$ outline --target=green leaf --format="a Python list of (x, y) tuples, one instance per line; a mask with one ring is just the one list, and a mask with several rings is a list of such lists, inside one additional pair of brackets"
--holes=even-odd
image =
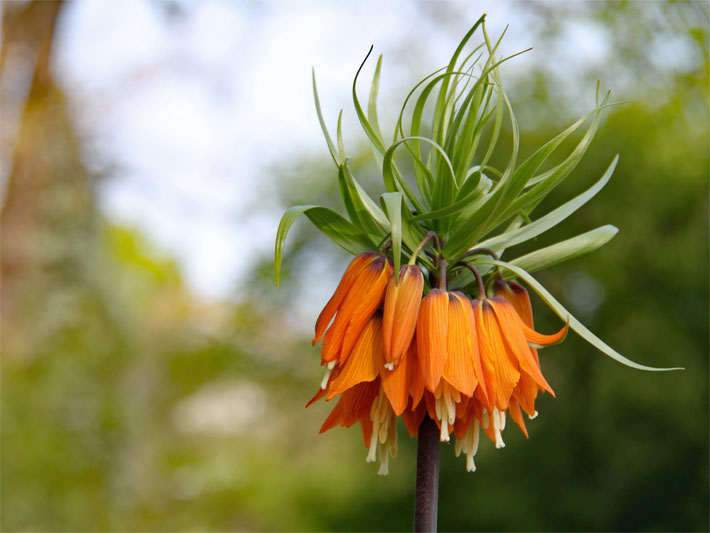
[(385, 214), (382, 210), (370, 197), (355, 178), (349, 168), (347, 159), (341, 167), (345, 179), (350, 188), (350, 193), (352, 197), (352, 201), (355, 206), (360, 218), (363, 218), (363, 212), (366, 212), (372, 219), (376, 221), (378, 225), (386, 231), (389, 231), (389, 222)]
[(340, 161), (338, 160), (336, 148), (328, 131), (322, 114), (317, 88), (315, 74), (315, 70), (312, 68), (312, 80), (315, 104), (317, 114), (320, 126), (325, 137), (329, 151), (336, 165), (340, 165)]
[(604, 245), (616, 235), (619, 229), (612, 225), (606, 225), (530, 253), (512, 260), (511, 264), (532, 272), (563, 262), (593, 251)]
[(275, 242), (275, 256), (274, 265), (276, 286), (279, 285), (283, 248), (287, 234), (292, 224), (301, 214), (305, 214), (317, 228), (334, 242), (349, 252), (354, 254), (375, 247), (369, 238), (350, 222), (333, 210), (319, 206), (308, 205), (304, 206), (294, 206), (286, 210), (282, 217), (277, 230)]
[(569, 327), (576, 332), (585, 340), (600, 351), (618, 362), (625, 365), (636, 369), (648, 371), (660, 371), (683, 370), (683, 367), (663, 368), (656, 368), (638, 364), (623, 356), (605, 343), (589, 330), (557, 301), (539, 282), (523, 269), (513, 264), (486, 258), (481, 260), (481, 263), (499, 266), (508, 270), (526, 282), (545, 302), (562, 320), (569, 323)]
[(382, 165), (382, 169), (385, 186), (389, 192), (403, 192), (418, 212), (424, 212), (425, 210), (422, 203), (417, 197), (406, 181), (396, 170), (393, 159), (395, 151), (399, 146), (411, 140), (422, 140), (431, 144), (438, 150), (444, 150), (430, 139), (423, 137), (406, 137), (390, 146), (384, 154)]
[[(608, 93), (600, 106), (586, 114), (571, 126), (540, 148), (516, 169), (512, 176), (504, 176), (490, 194), (480, 201), (475, 212), (455, 231), (447, 242), (444, 253), (454, 259), (475, 244), (482, 235), (518, 213), (528, 213), (558, 184), (571, 173), (585, 153), (598, 128), (601, 118), (601, 111), (607, 107)], [(531, 176), (558, 146), (590, 116), (594, 117), (583, 138), (568, 157), (561, 163), (543, 175), (543, 179), (523, 194), (518, 194), (534, 180)], [(510, 103), (501, 89), (501, 96), (510, 112)]]
[(371, 47), (357, 71), (353, 82), (352, 93), (355, 110), (359, 120), (375, 152), (376, 158), (379, 154), (380, 158), (385, 152), (384, 142), (370, 123), (363, 110), (358, 98), (356, 87), (358, 78), (360, 73), (372, 51), (373, 47)]
[(371, 200), (367, 194), (359, 185), (348, 169), (347, 158), (344, 164), (339, 168), (338, 177), (339, 188), (347, 211), (350, 218), (354, 225), (361, 229), (365, 234), (369, 235), (373, 242), (377, 241), (383, 237), (390, 227), (386, 217), (380, 208)]
[[(594, 117), (585, 135), (568, 157), (561, 163), (540, 176), (533, 178), (528, 182), (528, 186), (532, 184), (531, 188), (513, 200), (497, 221), (503, 221), (517, 212), (524, 210), (528, 213), (555, 187), (571, 173), (585, 154), (595, 135), (602, 117), (601, 111), (606, 108), (605, 104), (610, 94), (607, 94), (601, 106), (593, 111)], [(574, 125), (566, 131), (571, 129)]]
[(370, 91), (368, 103), (368, 119), (374, 131), (379, 139), (383, 140), (384, 138), (381, 132), (377, 112), (377, 97), (379, 90), (379, 85), (381, 65), (383, 56), (381, 54), (378, 59)]
[(497, 98), (502, 99), (510, 117), (512, 133), (512, 152), (507, 166), (501, 178), (490, 193), (481, 198), (470, 211), (470, 216), (463, 221), (452, 234), (446, 243), (443, 252), (446, 257), (453, 261), (457, 260), (463, 253), (476, 243), (499, 211), (505, 208), (505, 204), (512, 198), (516, 191), (524, 185), (518, 185), (519, 178), (514, 172), (519, 146), (519, 128), (509, 100), (498, 79), (497, 71), (493, 70), (493, 78), (498, 91)]
[(382, 194), (380, 198), (389, 219), (392, 244), (392, 248), (394, 264), (395, 283), (398, 284), (399, 269), (401, 261), (402, 237), (402, 211), (403, 195), (399, 192), (391, 192)]
[[(448, 76), (442, 83), (435, 109), (433, 122), (434, 130), (434, 139), (438, 139), (440, 144), (445, 135), (445, 131), (444, 122), (448, 113), (446, 113), (449, 80)], [(484, 13), (469, 30), (460, 42), (451, 58), (447, 68), (447, 73), (453, 72), (456, 68), (456, 63), (465, 46), (480, 25), (484, 23), (486, 15)], [(439, 136), (436, 135), (438, 129)]]
[(457, 213), (472, 206), (474, 202), (483, 196), (490, 188), (491, 181), (487, 177), (483, 176), (478, 171), (478, 180), (469, 179), (464, 184), (464, 188), (468, 185), (466, 194), (464, 194), (463, 188), (458, 192), (456, 201), (444, 208), (423, 213), (412, 217), (412, 221), (416, 221), (432, 219)]
[[(485, 167), (487, 164), (497, 144), (501, 129), (504, 114), (505, 106), (501, 98), (496, 99), (495, 113), (496, 113), (493, 130), (490, 137), (488, 148), (480, 163), (480, 167)], [(496, 86), (497, 91), (503, 89)]]
[(342, 133), (342, 116), (343, 112), (341, 108), (338, 116), (337, 127), (336, 134), (337, 132), (337, 143), (338, 153), (341, 161), (345, 161), (346, 158)]
[(510, 247), (519, 244), (537, 236), (558, 224), (569, 216), (591, 199), (605, 186), (611, 177), (617, 164), (619, 155), (617, 155), (599, 181), (583, 193), (537, 220), (511, 232), (506, 232), (484, 241), (475, 246), (488, 248), (497, 247)]
[(407, 95), (403, 103), (395, 128), (393, 143), (397, 141), (401, 137), (405, 137), (403, 125), (404, 112), (405, 112), (407, 105), (417, 89), (431, 78), (436, 76), (447, 67), (443, 67), (421, 79), (410, 91)]
[[(446, 72), (436, 76), (425, 86), (416, 102), (411, 118), (410, 134), (407, 138), (412, 140), (411, 146), (407, 143), (407, 148), (415, 159), (422, 162), (422, 158), (419, 141), (425, 139), (431, 142), (437, 142), (435, 140), (420, 136), (422, 119), (421, 118), (425, 108), (427, 100), (437, 84), (442, 83), (442, 87), (439, 91), (443, 91), (444, 82), (447, 78), (459, 76), (467, 76), (471, 77), (472, 75), (466, 72)], [(440, 177), (438, 175), (432, 184), (430, 201), (433, 207), (441, 207), (434, 204), (441, 201), (442, 193), (441, 189), (449, 184), (447, 179), (445, 184), (440, 182)], [(423, 176), (421, 168), (427, 165), (415, 165), (415, 172), (417, 176), (417, 182), (426, 181), (427, 177), (431, 178), (431, 173), (427, 176)], [(478, 86), (481, 80), (477, 80), (474, 88)], [(419, 191), (423, 193), (427, 193), (430, 191)], [(445, 181), (442, 177), (441, 181)]]

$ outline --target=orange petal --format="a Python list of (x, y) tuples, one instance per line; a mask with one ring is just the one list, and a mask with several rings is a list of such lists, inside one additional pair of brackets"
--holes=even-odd
[(476, 391), (479, 396), (486, 405), (490, 404), (489, 400), (487, 386), (484, 376), (481, 359), (476, 322), (473, 310), (475, 303), (467, 298), (466, 314), (469, 325), (471, 338), (472, 356), (474, 372), (478, 384)]
[(396, 285), (394, 276), (391, 277), (388, 283), (385, 299), (383, 321), (383, 333), (386, 362), (397, 365), (409, 346), (414, 335), (420, 303), (422, 298), (423, 278), (419, 267), (412, 265), (405, 265), (400, 268), (399, 285)]
[(423, 402), (426, 406), (426, 410), (428, 415), (436, 424), (439, 429), (441, 428), (440, 422), (436, 414), (436, 401), (432, 392), (426, 391), (424, 395), (424, 400)]
[[(410, 408), (405, 410), (402, 414), (402, 419), (409, 434), (413, 437), (417, 437), (418, 435), (419, 428), (427, 412), (426, 403), (422, 401), (415, 404), (410, 403)], [(412, 408), (414, 404), (416, 407)]]
[[(466, 396), (471, 396), (478, 382), (474, 371), (473, 343), (477, 343), (475, 336), (475, 331), (471, 332), (472, 311), (467, 298), (461, 294), (449, 293), (448, 318), (447, 355), (442, 374), (443, 378), (451, 385)], [(470, 318), (467, 312), (471, 314)]]
[(408, 383), (409, 393), (412, 398), (412, 402), (414, 406), (418, 405), (420, 402), (424, 393), (425, 385), (420, 363), (417, 352), (416, 343), (416, 339), (413, 339), (413, 341), (410, 345), (406, 356), (408, 359), (408, 373), (409, 379)]
[(364, 328), (354, 347), (350, 356), (344, 366), (338, 366), (343, 369), (330, 383), (328, 397), (330, 399), (359, 383), (372, 381), (376, 378), (384, 364), (382, 348), (381, 318), (373, 317)]
[(371, 439), (373, 430), (373, 423), (370, 416), (368, 415), (360, 418), (359, 422), (360, 424), (364, 442), (366, 447), (369, 448), (371, 443)]
[(393, 370), (389, 370), (382, 365), (380, 372), (382, 382), (382, 386), (386, 395), (395, 414), (398, 416), (405, 410), (409, 400), (409, 382), (411, 378), (411, 371), (410, 366), (415, 362), (407, 355), (401, 359), (400, 364), (396, 366)]
[[(324, 335), (321, 353), (322, 365), (340, 358), (340, 364), (344, 363), (341, 354), (346, 333), (350, 330), (353, 314), (364, 305), (369, 303), (366, 299), (371, 296), (367, 293), (377, 281), (382, 273), (389, 265), (384, 256), (379, 256), (372, 262), (367, 264), (355, 281), (351, 289), (340, 308), (333, 322)], [(352, 334), (355, 341), (366, 320), (357, 332), (353, 329)], [(380, 304), (376, 303), (375, 307)]]
[(321, 398), (326, 394), (326, 390), (319, 388), (315, 395), (313, 396), (305, 406), (306, 408)]
[(557, 333), (550, 335), (545, 335), (537, 332), (523, 324), (522, 327), (526, 338), (528, 342), (531, 342), (540, 346), (545, 346), (555, 344), (563, 340), (567, 333), (569, 323), (566, 323)]
[(321, 427), (320, 434), (338, 425), (345, 427), (350, 427), (364, 417), (369, 418), (372, 405), (379, 391), (380, 386), (379, 379), (371, 382), (359, 384), (344, 392), (336, 405)]
[(495, 406), (502, 411), (507, 409), (512, 392), (520, 377), (517, 367), (513, 365), (507, 350), (494, 312), (488, 300), (475, 302), (474, 313), (478, 336), (483, 372), (490, 402), (489, 411)]
[[(499, 280), (494, 283), (494, 295), (505, 299), (512, 304), (523, 323), (525, 325), (532, 329), (534, 326), (531, 301), (527, 291), (523, 286), (516, 282), (507, 282)], [(534, 347), (529, 347), (538, 366), (539, 366), (539, 357), (537, 351)]]
[(347, 268), (335, 292), (321, 312), (316, 322), (315, 329), (315, 336), (311, 342), (315, 344), (320, 341), (326, 328), (330, 323), (333, 317), (357, 278), (366, 266), (377, 258), (379, 254), (372, 252), (367, 252), (358, 255), (353, 259)]
[(534, 327), (531, 302), (528, 293), (524, 287), (518, 283), (514, 282), (507, 282), (499, 280), (493, 284), (494, 290), (494, 296), (503, 298), (512, 304), (515, 310), (520, 317), (524, 324), (531, 328)]
[(342, 341), (339, 357), (341, 366), (345, 362), (362, 330), (381, 304), (383, 300), (388, 280), (392, 272), (392, 268), (383, 256), (372, 263), (372, 269), (366, 268), (365, 272), (369, 274), (361, 285), (359, 277), (352, 290), (358, 295), (356, 304), (348, 314), (349, 318), (349, 323)]
[(432, 289), (424, 298), (421, 303), (416, 331), (417, 352), (419, 356), (420, 366), (425, 385), (431, 392), (435, 391), (442, 374), (446, 358), (448, 323), (448, 296), (446, 292), (438, 289)]
[(534, 417), (536, 412), (535, 407), (535, 402), (539, 388), (534, 379), (527, 374), (523, 372), (519, 381), (513, 393), (513, 397), (528, 415)]
[(319, 431), (321, 434), (338, 425), (343, 425), (342, 423), (344, 415), (344, 401), (341, 397), (322, 425)]
[(522, 431), (526, 438), (528, 438), (528, 434), (521, 411), (519, 403), (513, 398), (510, 402), (509, 410), (510, 416), (518, 425)]
[(503, 299), (495, 297), (489, 300), (491, 306), (496, 316), (508, 348), (523, 371), (532, 377), (543, 389), (549, 391), (554, 397), (554, 393), (542, 374), (539, 366), (536, 362), (527, 343), (526, 338), (523, 332), (524, 325), (512, 305), (507, 301)]

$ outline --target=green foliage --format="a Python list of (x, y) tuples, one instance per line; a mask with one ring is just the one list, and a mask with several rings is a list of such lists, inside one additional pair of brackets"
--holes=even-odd
[[(389, 236), (396, 277), (403, 258), (419, 262), (431, 275), (437, 262), (446, 261), (448, 273), (453, 273), (473, 249), (490, 248), (500, 254), (508, 247), (525, 243), (561, 223), (594, 196), (607, 184), (618, 162), (617, 154), (601, 179), (585, 192), (534, 220), (530, 218), (532, 211), (571, 174), (587, 151), (600, 125), (603, 111), (610, 106), (608, 92), (600, 102), (598, 83), (596, 107), (539, 148), (519, 165), (520, 131), (511, 103), (501, 83), (499, 66), (517, 54), (498, 60), (494, 57), (504, 35), (494, 43), (489, 41), (483, 15), (460, 42), (447, 66), (425, 77), (407, 95), (397, 122), (392, 143), (387, 146), (380, 128), (376, 105), (383, 56), (378, 57), (365, 114), (357, 94), (357, 81), (372, 48), (356, 73), (352, 89), (355, 111), (381, 170), (385, 192), (380, 197), (381, 211), (350, 172), (341, 132), (342, 110), (338, 118), (336, 147), (328, 131), (321, 110), (314, 72), (313, 85), (317, 116), (331, 155), (337, 167), (340, 192), (350, 222), (329, 209), (312, 206), (298, 206), (287, 209), (277, 229), (274, 267), (277, 286), (279, 282), (284, 243), (290, 227), (300, 214), (305, 213), (316, 227), (333, 241), (352, 253), (358, 253), (357, 243), (380, 243)], [(607, 225), (512, 259), (508, 270), (526, 282), (530, 273), (593, 251), (607, 243), (618, 231), (614, 226)], [(584, 338), (620, 362), (636, 368), (651, 369), (632, 362), (607, 346), (565, 311), (565, 317)], [(512, 148), (505, 166), (497, 167), (489, 161), (497, 148), (505, 115), (509, 119)], [(588, 120), (588, 129), (571, 151), (552, 167), (543, 170), (545, 163)], [(410, 257), (425, 234), (437, 234), (440, 247), (434, 250), (433, 261), (426, 257)], [(414, 176), (401, 171), (394, 160), (399, 148), (404, 148)], [(484, 41), (464, 57), (463, 52), (480, 27)], [(473, 293), (468, 272), (454, 283), (465, 291)], [(477, 255), (470, 262), (483, 267), (484, 274), (493, 263)], [(415, 102), (406, 131), (403, 119), (410, 100)], [(488, 133), (487, 149), (480, 155), (484, 133)], [(544, 299), (559, 313), (549, 296)], [(431, 110), (430, 122), (424, 115)]]

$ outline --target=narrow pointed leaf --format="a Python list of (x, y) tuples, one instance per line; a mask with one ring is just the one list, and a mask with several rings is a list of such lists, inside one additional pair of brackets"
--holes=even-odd
[(337, 151), (335, 146), (329, 133), (322, 114), (316, 83), (315, 73), (315, 69), (312, 69), (312, 80), (315, 104), (318, 120), (326, 141), (330, 154), (337, 166), (340, 162), (337, 156)]
[(533, 272), (574, 258), (593, 251), (604, 245), (617, 234), (618, 228), (612, 225), (606, 225), (530, 253), (515, 259), (510, 262), (528, 271)]
[(349, 185), (352, 197), (355, 204), (359, 211), (365, 210), (377, 223), (381, 227), (386, 231), (389, 231), (389, 222), (385, 214), (382, 210), (370, 197), (355, 178), (349, 168), (348, 162), (346, 160), (341, 168), (345, 178)]
[(308, 205), (304, 206), (294, 206), (286, 210), (282, 217), (277, 230), (275, 242), (275, 258), (274, 265), (276, 285), (278, 285), (280, 279), (281, 263), (284, 243), (289, 230), (293, 223), (301, 214), (305, 214), (317, 228), (334, 242), (351, 253), (356, 254), (367, 249), (372, 249), (374, 246), (367, 236), (350, 222), (333, 210), (319, 206)]
[(611, 177), (618, 161), (618, 154), (599, 181), (586, 191), (568, 202), (535, 221), (511, 232), (506, 232), (484, 241), (476, 245), (479, 247), (510, 247), (524, 242), (539, 235), (544, 232), (553, 227), (572, 214), (581, 207), (599, 192), (607, 183)]
[(354, 78), (352, 89), (352, 93), (355, 110), (362, 127), (371, 143), (376, 157), (379, 160), (385, 152), (385, 147), (383, 141), (373, 127), (369, 121), (363, 110), (357, 95), (356, 85), (360, 73), (372, 51), (372, 46), (367, 55), (361, 64)]
[(384, 138), (381, 132), (377, 112), (377, 99), (379, 88), (380, 73), (383, 55), (379, 55), (370, 91), (368, 102), (368, 111), (367, 116), (374, 132), (378, 137), (382, 142)]
[[(342, 197), (349, 216), (354, 225), (370, 236), (373, 241), (380, 240), (385, 234), (389, 227), (389, 224), (386, 217), (380, 208), (372, 201), (364, 190), (357, 183), (355, 179), (350, 172), (347, 163), (346, 159), (345, 162), (339, 169), (338, 176), (338, 181)], [(366, 204), (368, 200), (370, 205)]]
[(394, 272), (396, 283), (398, 283), (398, 277), (401, 260), (402, 238), (402, 209), (403, 195), (399, 192), (383, 193), (380, 197), (389, 220), (392, 243), (392, 248), (394, 263)]
[(666, 368), (659, 368), (642, 365), (634, 362), (620, 354), (601, 340), (578, 320), (563, 306), (533, 277), (523, 269), (510, 263), (489, 259), (485, 259), (480, 262), (499, 266), (508, 270), (528, 284), (563, 321), (568, 322), (571, 329), (578, 333), (581, 337), (600, 351), (618, 362), (625, 365), (636, 369), (648, 371), (662, 371), (680, 370), (684, 369), (680, 367)]

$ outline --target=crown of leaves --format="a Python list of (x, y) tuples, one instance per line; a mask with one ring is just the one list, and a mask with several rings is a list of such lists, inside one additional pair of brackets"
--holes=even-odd
[[(378, 124), (377, 103), (382, 57), (378, 58), (365, 113), (357, 94), (357, 81), (371, 49), (354, 77), (352, 92), (356, 114), (369, 141), (386, 190), (376, 203), (357, 181), (349, 167), (342, 136), (342, 109), (338, 118), (335, 143), (329, 133), (323, 117), (313, 72), (313, 86), (317, 116), (332, 158), (338, 170), (339, 189), (348, 218), (328, 208), (314, 205), (297, 205), (286, 210), (278, 227), (275, 245), (275, 278), (278, 286), (284, 241), (293, 222), (302, 214), (335, 243), (353, 254), (380, 248), (390, 238), (395, 276), (403, 259), (407, 260), (429, 231), (439, 236), (441, 256), (452, 266), (472, 250), (486, 248), (501, 256), (507, 248), (529, 241), (565, 220), (606, 186), (618, 162), (617, 154), (599, 180), (583, 193), (533, 220), (530, 214), (553, 189), (569, 176), (583, 157), (597, 132), (604, 110), (611, 106), (608, 93), (599, 101), (599, 83), (595, 107), (520, 163), (518, 162), (519, 128), (513, 109), (500, 81), (499, 66), (522, 52), (498, 60), (494, 58), (504, 34), (493, 44), (486, 31), (483, 15), (461, 40), (447, 66), (435, 71), (417, 83), (404, 100), (391, 143), (387, 143)], [(649, 367), (635, 363), (612, 349), (583, 325), (530, 274), (536, 271), (596, 250), (612, 239), (619, 229), (606, 225), (504, 262), (482, 252), (467, 259), (483, 274), (498, 268), (507, 279), (518, 278), (528, 284), (556, 314), (589, 343), (618, 362), (637, 369), (658, 371), (678, 369)], [(506, 119), (510, 126), (512, 149), (505, 168), (497, 168), (490, 163)], [(585, 134), (560, 163), (541, 172), (542, 165), (574, 133), (587, 122)], [(466, 272), (451, 279), (450, 288), (470, 292), (476, 284), (471, 273)], [(464, 56), (464, 50), (480, 28), (484, 41)], [(395, 162), (395, 154), (410, 158), (411, 172), (405, 173)], [(434, 268), (431, 258), (422, 253), (415, 261), (428, 272)], [(425, 113), (431, 115), (431, 123), (425, 123)]]

